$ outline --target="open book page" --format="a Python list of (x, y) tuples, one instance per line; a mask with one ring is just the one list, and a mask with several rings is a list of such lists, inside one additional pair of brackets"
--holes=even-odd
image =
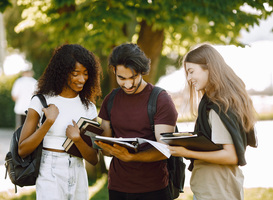
[[(114, 143), (119, 144), (122, 146), (136, 149), (135, 153), (136, 152), (137, 152), (138, 147), (140, 144), (147, 143), (151, 144), (153, 146), (168, 158), (171, 156), (167, 145), (165, 144), (150, 140), (142, 138), (116, 138), (100, 136), (99, 136), (92, 137), (92, 140), (99, 140), (106, 143), (112, 144)], [(94, 145), (93, 146), (94, 148)]]
[(176, 138), (181, 136), (182, 137), (186, 137), (186, 136), (190, 137), (198, 134), (194, 132), (168, 132), (166, 133), (161, 133), (160, 135), (165, 138), (170, 137), (176, 137)]
[(142, 138), (138, 138), (139, 144), (141, 144), (147, 142), (153, 146), (164, 155), (168, 158), (172, 155), (171, 154), (168, 148), (168, 145), (154, 141)]
[(93, 144), (93, 148), (97, 148), (100, 149), (94, 142), (95, 141), (100, 141), (109, 144), (114, 145), (112, 144), (117, 144), (126, 148), (129, 150), (133, 150), (131, 151), (136, 152), (138, 151), (138, 142), (136, 138), (117, 138), (101, 136), (96, 135), (96, 136), (91, 137)]
[(183, 135), (179, 136), (169, 136), (159, 138), (162, 140), (176, 140), (186, 138), (194, 138), (199, 136), (197, 135)]
[(102, 136), (96, 136), (97, 139), (102, 139), (110, 141), (121, 142), (137, 142), (138, 141), (137, 138), (117, 138)]

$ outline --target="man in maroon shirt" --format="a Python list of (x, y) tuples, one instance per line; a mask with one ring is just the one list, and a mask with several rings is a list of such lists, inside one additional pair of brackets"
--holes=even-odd
[[(139, 47), (135, 44), (122, 44), (114, 49), (109, 58), (109, 66), (115, 75), (117, 82), (121, 88), (115, 96), (112, 107), (110, 117), (108, 116), (107, 107), (109, 93), (104, 100), (99, 115), (102, 120), (101, 125), (104, 130), (104, 136), (115, 137), (132, 138), (137, 137), (144, 138), (156, 141), (160, 141), (160, 133), (167, 132), (174, 132), (177, 118), (177, 112), (170, 96), (164, 91), (159, 94), (157, 101), (157, 111), (154, 117), (155, 133), (151, 128), (148, 116), (147, 106), (151, 91), (154, 87), (153, 85), (144, 81), (142, 76), (148, 74), (150, 67), (150, 61)], [(131, 153), (125, 148), (118, 145), (113, 146), (100, 142), (96, 143), (102, 148), (105, 154), (113, 156), (109, 169), (108, 178), (109, 199), (112, 200), (169, 200), (172, 198), (168, 185), (169, 180), (166, 159), (166, 157), (153, 147), (147, 145), (141, 147), (139, 153)]]

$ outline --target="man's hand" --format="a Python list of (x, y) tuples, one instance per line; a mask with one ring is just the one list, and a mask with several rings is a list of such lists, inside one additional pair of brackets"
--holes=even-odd
[(133, 156), (131, 153), (130, 154), (126, 148), (121, 146), (117, 144), (112, 145), (114, 146), (102, 142), (100, 141), (95, 141), (96, 144), (103, 149), (106, 153), (111, 155), (125, 162), (129, 162), (132, 161)]

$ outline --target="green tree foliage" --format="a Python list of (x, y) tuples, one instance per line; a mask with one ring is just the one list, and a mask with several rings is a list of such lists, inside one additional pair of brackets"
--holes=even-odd
[(4, 12), (4, 10), (8, 7), (12, 5), (10, 1), (8, 0), (1, 0), (0, 3), (0, 12)]
[(15, 32), (15, 28), (18, 23), (22, 20), (21, 15), (23, 11), (23, 8), (17, 5), (15, 0), (13, 2), (13, 6), (7, 8), (4, 14), (4, 19), (6, 26), (6, 32), (7, 32), (6, 36), (8, 43), (8, 48), (17, 48), (26, 55), (27, 60), (32, 62), (33, 67), (35, 74), (35, 78), (39, 78), (48, 62), (50, 58), (52, 53), (52, 49), (49, 49), (46, 44), (47, 42), (47, 37), (45, 33), (41, 30), (34, 31), (33, 29), (27, 29), (21, 32)]
[[(241, 29), (248, 29), (255, 24), (259, 24), (259, 20), (267, 18), (272, 12), (273, 0), (243, 0), (229, 1), (219, 0), (220, 1), (211, 0), (101, 0), (18, 0), (16, 4), (23, 8), (21, 22), (14, 28), (17, 34), (28, 31), (43, 33), (41, 38), (45, 41), (39, 48), (50, 50), (64, 43), (77, 43), (81, 44), (97, 54), (102, 59), (106, 59), (113, 47), (125, 42), (136, 42), (143, 49), (147, 56), (151, 58), (151, 71), (147, 81), (155, 83), (159, 76), (165, 73), (165, 66), (160, 65), (160, 57), (167, 55), (172, 52), (177, 53), (182, 56), (191, 46), (201, 42), (208, 41), (214, 44), (228, 44), (243, 45), (238, 42), (239, 33)], [(247, 12), (242, 9), (243, 6), (255, 9), (257, 12)], [(109, 81), (108, 75), (104, 81)], [(36, 36), (41, 37), (38, 33)], [(159, 70), (158, 67), (164, 68)]]

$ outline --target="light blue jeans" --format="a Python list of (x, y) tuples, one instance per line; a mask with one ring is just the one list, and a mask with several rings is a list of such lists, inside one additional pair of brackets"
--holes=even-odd
[(71, 156), (66, 153), (61, 153), (43, 150), (42, 155), (39, 175), (36, 182), (36, 199), (39, 200), (88, 200), (88, 184), (87, 173), (84, 164), (83, 159), (77, 157)]
[(198, 199), (194, 196), (196, 195), (193, 195), (193, 200), (197, 200)]

